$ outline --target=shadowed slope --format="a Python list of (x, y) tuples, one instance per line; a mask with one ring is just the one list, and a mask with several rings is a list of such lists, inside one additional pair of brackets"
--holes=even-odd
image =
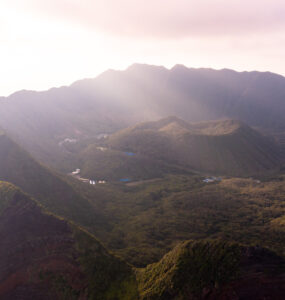
[(136, 299), (136, 283), (130, 266), (110, 254), (94, 237), (71, 224), (50, 214), (45, 213), (36, 203), (11, 184), (0, 182), (0, 236), (1, 240), (0, 255), (0, 298), (7, 300), (32, 299), (36, 300), (55, 299)]
[(19, 186), (22, 190), (35, 198), (43, 205), (51, 211), (55, 213), (68, 218), (89, 228), (99, 223), (104, 222), (103, 217), (96, 214), (89, 202), (78, 194), (68, 183), (58, 176), (33, 159), (27, 152), (23, 150), (15, 143), (5, 135), (0, 135), (0, 180), (7, 181)]

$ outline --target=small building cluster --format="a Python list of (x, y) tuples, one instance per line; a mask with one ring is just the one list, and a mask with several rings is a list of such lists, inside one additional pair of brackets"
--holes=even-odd
[(68, 175), (72, 175), (75, 178), (81, 181), (81, 182), (88, 183), (91, 185), (95, 185), (96, 183), (100, 184), (104, 184), (107, 182), (104, 180), (98, 180), (98, 181), (91, 179), (83, 178), (79, 175), (81, 171), (80, 169), (77, 169), (70, 174)]
[(205, 183), (210, 183), (220, 181), (223, 179), (220, 177), (208, 177), (210, 178), (206, 178), (202, 181)]
[(89, 180), (89, 182), (91, 185), (100, 184), (104, 184), (107, 182), (104, 180), (99, 180), (97, 181), (93, 180)]

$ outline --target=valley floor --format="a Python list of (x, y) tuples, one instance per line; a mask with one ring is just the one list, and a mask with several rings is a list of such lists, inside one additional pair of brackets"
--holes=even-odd
[(285, 247), (285, 232), (284, 221), (285, 209), (284, 205), (285, 197), (285, 177), (281, 176), (272, 180), (260, 182), (255, 179), (225, 178), (221, 181), (207, 183), (203, 182), (204, 177), (194, 175), (190, 176), (180, 175), (169, 175), (161, 179), (143, 181), (125, 184), (117, 183), (111, 183), (94, 187), (75, 181), (71, 181), (75, 188), (91, 202), (96, 212), (103, 216), (107, 222), (96, 227), (90, 229), (107, 247), (134, 265), (140, 266), (157, 261), (180, 241), (191, 239), (218, 238), (230, 241), (236, 241), (247, 244), (258, 244), (273, 249), (283, 256)]

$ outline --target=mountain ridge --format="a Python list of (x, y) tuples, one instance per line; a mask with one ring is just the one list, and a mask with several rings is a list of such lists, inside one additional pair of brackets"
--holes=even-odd
[(66, 138), (80, 140), (91, 138), (103, 133), (109, 134), (144, 121), (158, 120), (169, 115), (175, 115), (189, 122), (196, 122), (214, 120), (225, 118), (232, 119), (238, 119), (250, 125), (272, 133), (284, 131), (285, 98), (284, 77), (273, 73), (259, 72), (240, 72), (225, 70), (203, 69), (196, 69), (178, 66), (169, 69), (157, 66), (135, 64), (125, 70), (119, 71), (108, 70), (95, 78), (77, 81), (70, 85), (39, 92), (25, 91), (17, 92), (10, 96), (0, 98), (0, 126), (16, 141), (38, 159), (62, 171), (67, 169), (60, 163), (71, 156), (60, 148), (59, 144)]
[(115, 72), (121, 72), (121, 73), (125, 71), (143, 67), (157, 68), (157, 69), (169, 71), (180, 69), (194, 70), (199, 71), (197, 70), (215, 71), (217, 72), (222, 71), (240, 74), (246, 74), (250, 73), (253, 74), (257, 74), (272, 75), (284, 79), (285, 76), (281, 74), (269, 71), (248, 70), (240, 71), (228, 68), (222, 68), (220, 69), (204, 67), (193, 67), (187, 66), (183, 64), (176, 64), (169, 68), (162, 65), (157, 65), (145, 63), (134, 63), (122, 70), (110, 68), (94, 77), (87, 77), (73, 81), (72, 83), (68, 84), (61, 85), (57, 87), (52, 87), (45, 89), (41, 90), (25, 89), (17, 90), (6, 96), (0, 96), (0, 101), (8, 98), (13, 97), (19, 93), (27, 93), (31, 92), (38, 93), (44, 93), (49, 91), (54, 90), (70, 87), (78, 83), (86, 81), (90, 81), (95, 80), (106, 73)]
[(188, 123), (176, 117), (169, 117), (155, 122), (143, 123), (120, 131), (112, 135), (108, 138), (107, 143), (110, 147), (124, 151), (132, 151), (136, 153), (140, 153), (181, 165), (184, 165), (195, 170), (227, 175), (249, 175), (270, 169), (278, 168), (280, 156), (279, 149), (272, 140), (265, 137), (242, 122), (235, 120), (229, 120), (211, 121), (199, 123)]

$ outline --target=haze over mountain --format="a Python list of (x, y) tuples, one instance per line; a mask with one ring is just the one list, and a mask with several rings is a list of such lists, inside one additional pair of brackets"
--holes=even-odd
[(223, 118), (234, 118), (245, 122), (251, 126), (255, 126), (272, 132), (284, 130), (285, 126), (284, 116), (285, 112), (285, 77), (271, 73), (253, 72), (236, 72), (231, 70), (193, 69), (178, 65), (169, 70), (163, 67), (136, 64), (123, 71), (117, 71), (109, 70), (94, 79), (81, 80), (68, 87), (64, 87), (42, 92), (22, 91), (5, 98), (0, 98), (0, 126), (17, 141), (38, 158), (56, 166), (58, 161), (68, 155), (60, 149), (59, 143), (67, 138), (80, 139), (95, 137), (101, 133), (110, 133), (142, 121), (148, 121), (174, 115), (191, 122), (211, 120)]
[(87, 199), (86, 199), (79, 194), (60, 176), (39, 163), (30, 156), (26, 151), (22, 149), (6, 135), (2, 134), (0, 137), (0, 180), (12, 183), (19, 187), (25, 192), (29, 194), (40, 202), (45, 207), (51, 211), (74, 221), (78, 223), (82, 221), (81, 225), (87, 227), (92, 226), (97, 223), (103, 222), (103, 216), (98, 216)]
[[(42, 92), (22, 91), (0, 100), (0, 126), (5, 130), (0, 135), (0, 180), (5, 181), (0, 183), (0, 234), (3, 244), (0, 253), (0, 297), (6, 300), (31, 299), (104, 299), (117, 300), (184, 299), (236, 299), (237, 295), (244, 299), (281, 299), (284, 288), (284, 169), (280, 168), (284, 158), (277, 138), (282, 142), (285, 130), (284, 117), (284, 77), (269, 73), (239, 73), (228, 70), (193, 69), (177, 66), (170, 70), (160, 67), (144, 65), (133, 65), (125, 71), (107, 71), (95, 79), (82, 80), (70, 86)], [(79, 176), (70, 176), (70, 172), (77, 168), (81, 168)], [(97, 180), (96, 186), (89, 184), (89, 179)], [(210, 182), (205, 180), (209, 176), (217, 176)], [(251, 247), (253, 243), (269, 248)], [(204, 241), (210, 237), (218, 241)], [(122, 258), (114, 256), (108, 249)], [(106, 179), (102, 185), (97, 182)]]
[(0, 210), (0, 300), (285, 300), (285, 66), (284, 62), (285, 0), (216, 0), (206, 1), (184, 0), (171, 1), (117, 0), (5, 0), (0, 2)]
[(242, 122), (231, 120), (216, 121), (197, 123), (188, 123), (176, 117), (171, 117), (155, 122), (146, 122), (118, 132), (110, 136), (106, 142), (111, 148), (126, 151), (131, 151), (164, 161), (201, 171), (206, 171), (218, 174), (235, 175), (246, 175), (255, 174), (279, 167), (281, 158), (278, 147), (273, 140), (265, 137)]

